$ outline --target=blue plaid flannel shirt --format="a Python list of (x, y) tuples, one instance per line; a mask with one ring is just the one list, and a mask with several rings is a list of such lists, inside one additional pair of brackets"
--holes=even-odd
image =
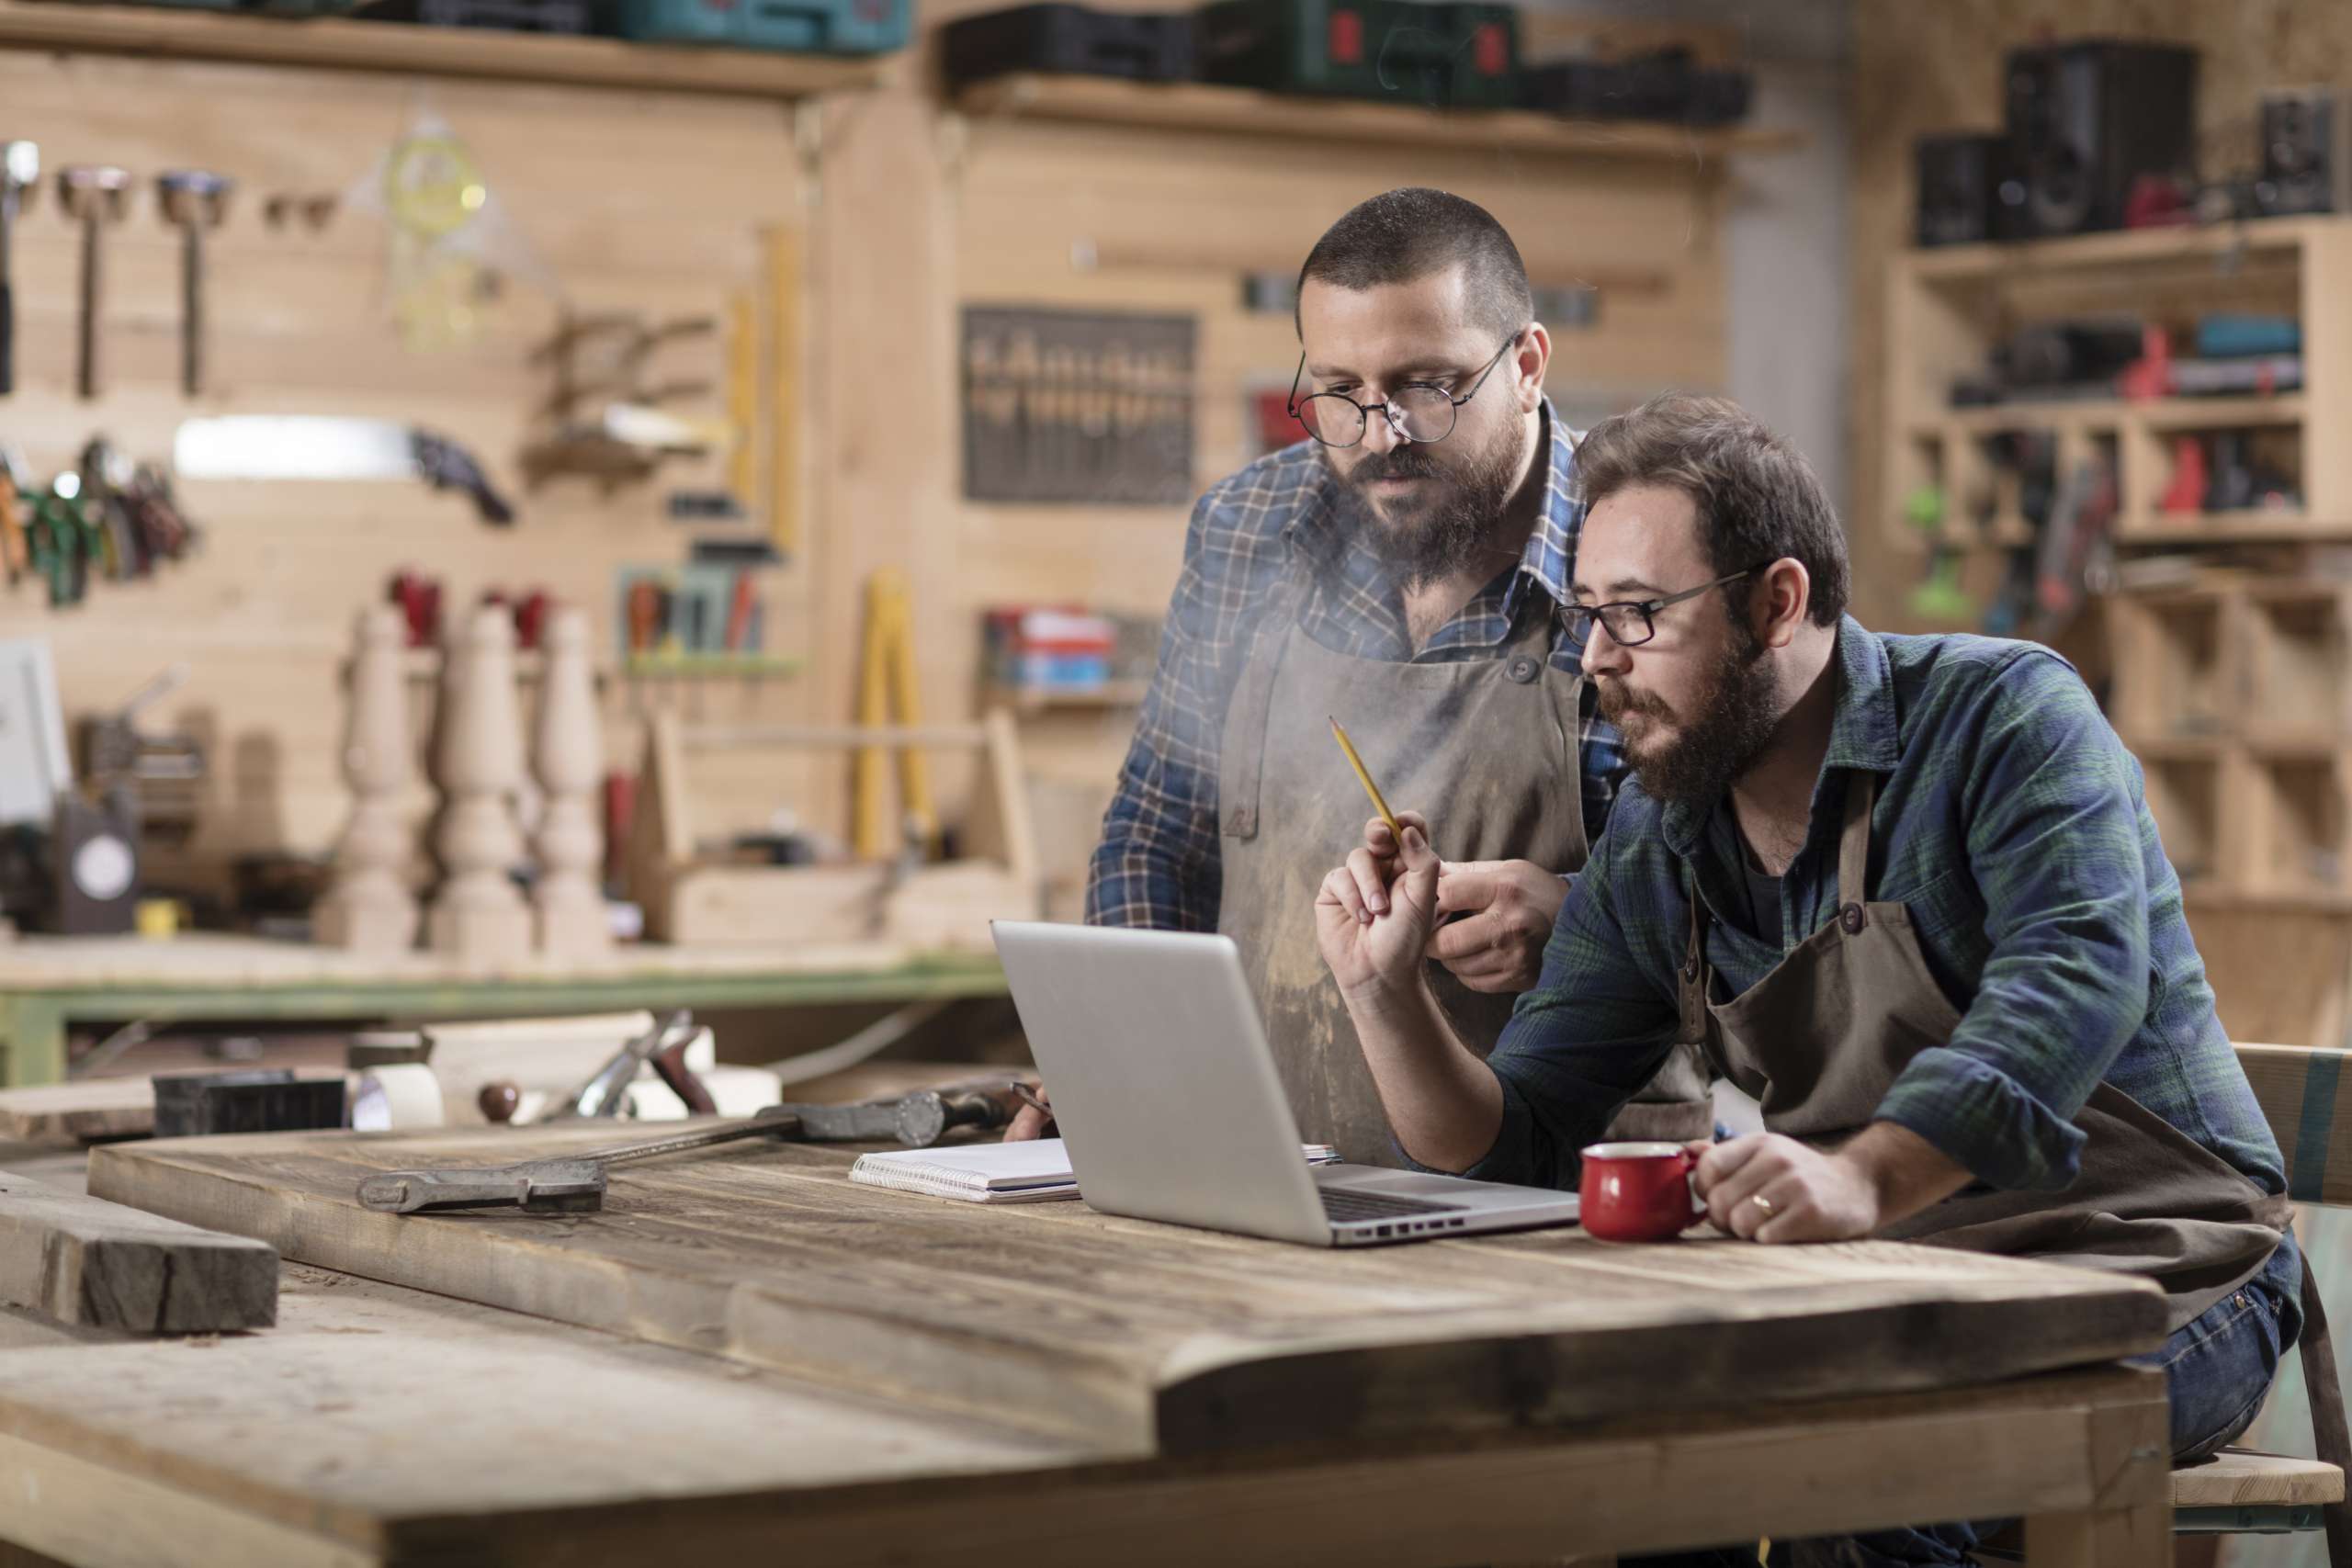
[(1930, 974), (1963, 1016), (1949, 1042), (1919, 1052), (1897, 1074), (1876, 1115), (1912, 1130), (1990, 1187), (2059, 1191), (2075, 1179), (2085, 1136), (2073, 1121), (2097, 1084), (2107, 1080), (2272, 1193), (2285, 1191), (2284, 1162), (2215, 1011), (2215, 999), (2186, 918), (2181, 887), (2144, 801), (2143, 774), (2071, 665), (2039, 645), (1967, 636), (1913, 637), (1873, 634), (1848, 616), (1838, 633), (1839, 693), (1806, 841), (1781, 880), (1783, 940), (1770, 942), (1747, 928), (1743, 849), (1724, 810), (1661, 803), (1630, 784), (1560, 913), (1536, 987), (1524, 994), (1489, 1063), (1503, 1089), (1504, 1120), (1494, 1147), (1466, 1174), (1491, 1180), (1567, 1187), (1577, 1178), (1577, 1152), (1657, 1069), (1678, 1028), (1678, 973), (1687, 952), (1691, 887), (1712, 914), (1706, 949), (1723, 997), (1747, 989), (1838, 912), (1837, 862), (1847, 782), (1857, 770), (1880, 773), (1865, 897), (1905, 904)]
[[(1296, 551), (1311, 570), (1314, 585), (1300, 611), (1303, 630), (1326, 649), (1361, 658), (1433, 664), (1499, 659), (1514, 619), (1531, 592), (1568, 604), (1576, 543), (1585, 511), (1574, 472), (1574, 438), (1545, 400), (1543, 422), (1549, 463), (1539, 520), (1518, 566), (1488, 584), (1417, 652), (1411, 648), (1400, 593), (1385, 565), (1342, 525), (1332, 501), (1337, 481), (1311, 440), (1269, 455), (1208, 490), (1194, 509), (1152, 681), (1091, 869), (1085, 919), (1094, 924), (1197, 931), (1216, 929), (1221, 891), (1218, 787), (1221, 742), (1229, 702), (1266, 606)], [(1619, 737), (1596, 715), (1589, 684), (1582, 696), (1582, 798), (1589, 840), (1600, 837), (1623, 769)], [(1555, 669), (1577, 668), (1582, 645), (1563, 636), (1551, 657)]]

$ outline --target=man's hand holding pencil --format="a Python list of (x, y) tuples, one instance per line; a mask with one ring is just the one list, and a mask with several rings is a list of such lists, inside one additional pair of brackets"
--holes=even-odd
[[(1442, 862), (1430, 846), (1426, 819), (1408, 811), (1375, 820), (1368, 826), (1367, 843), (1351, 852), (1345, 863), (1326, 875), (1316, 903), (1317, 947), (1343, 993), (1352, 999), (1400, 994), (1422, 983), (1422, 971), (1440, 917), (1438, 895)], [(1387, 853), (1375, 854), (1370, 845), (1371, 829), (1378, 829), (1386, 841)]]

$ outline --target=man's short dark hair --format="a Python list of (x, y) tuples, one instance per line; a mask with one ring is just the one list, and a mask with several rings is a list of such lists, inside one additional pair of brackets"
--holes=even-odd
[(1505, 229), (1485, 209), (1459, 197), (1427, 187), (1404, 187), (1369, 198), (1346, 213), (1322, 235), (1306, 257), (1298, 278), (1301, 290), (1312, 279), (1360, 293), (1382, 286), (1413, 282), (1457, 266), (1464, 272), (1468, 308), (1475, 321), (1490, 329), (1498, 340), (1528, 325), (1533, 313), (1523, 260)]
[[(1844, 532), (1816, 475), (1803, 456), (1739, 405), (1727, 400), (1668, 392), (1597, 425), (1577, 448), (1574, 466), (1588, 506), (1596, 506), (1612, 493), (1641, 485), (1670, 486), (1690, 496), (1698, 513), (1701, 540), (1713, 572), (1726, 574), (1788, 557), (1804, 565), (1810, 579), (1809, 619), (1817, 626), (1835, 626), (1849, 601), (1849, 565)], [(1745, 624), (1752, 579), (1727, 586), (1725, 604), (1736, 621)]]

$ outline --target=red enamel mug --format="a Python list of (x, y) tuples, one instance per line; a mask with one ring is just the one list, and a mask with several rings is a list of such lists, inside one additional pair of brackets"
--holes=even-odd
[(1698, 1158), (1679, 1144), (1668, 1142), (1626, 1142), (1593, 1145), (1581, 1150), (1580, 1219), (1583, 1229), (1600, 1239), (1626, 1242), (1670, 1240), (1695, 1223), (1702, 1212), (1696, 1203), (1690, 1182)]

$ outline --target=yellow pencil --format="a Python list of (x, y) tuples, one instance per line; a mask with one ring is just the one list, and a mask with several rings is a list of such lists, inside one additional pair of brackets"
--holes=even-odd
[(1401, 849), (1402, 845), (1402, 829), (1370, 775), (1345, 731), (1334, 716), (1330, 720), (1334, 734), (1349, 762), (1378, 814), (1387, 826)]

